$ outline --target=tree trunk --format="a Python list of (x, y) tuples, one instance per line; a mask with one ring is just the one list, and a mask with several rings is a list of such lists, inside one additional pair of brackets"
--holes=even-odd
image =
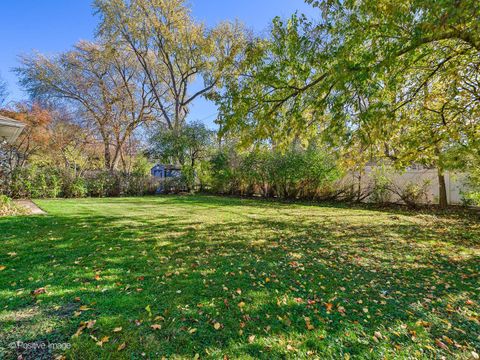
[(445, 177), (443, 172), (439, 167), (438, 172), (439, 192), (439, 206), (442, 210), (443, 209), (447, 208), (448, 205), (447, 192), (446, 188)]
[(105, 142), (104, 145), (104, 166), (106, 170), (110, 170), (111, 162), (111, 156), (108, 142)]

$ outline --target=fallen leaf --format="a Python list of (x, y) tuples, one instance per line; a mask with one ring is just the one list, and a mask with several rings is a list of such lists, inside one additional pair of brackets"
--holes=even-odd
[(161, 329), (161, 325), (159, 324), (154, 324), (150, 326), (152, 329), (157, 330)]
[(251, 343), (253, 343), (255, 339), (255, 335), (250, 335), (248, 338), (248, 342)]
[(126, 345), (125, 341), (124, 343), (120, 344), (117, 349), (117, 351), (121, 351), (121, 350), (125, 349)]
[(34, 295), (44, 294), (46, 293), (46, 289), (43, 287), (32, 291), (31, 294)]
[(113, 332), (116, 333), (122, 331), (122, 327), (117, 327), (113, 329)]
[(94, 324), (95, 326), (96, 320), (90, 320), (85, 323), (86, 324), (86, 328), (93, 328)]
[(6, 269), (7, 267), (3, 265), (0, 265), (0, 271), (2, 271)]
[(310, 331), (315, 329), (315, 327), (311, 324), (310, 320), (311, 321), (309, 317), (305, 317), (304, 319), (305, 321), (307, 330), (311, 330)]
[(79, 327), (75, 333), (72, 337), (77, 337), (81, 335), (83, 331), (87, 326), (87, 323), (83, 322), (81, 322)]
[(213, 324), (215, 325), (214, 326), (215, 330), (219, 330), (221, 328), (221, 324), (217, 322)]
[(238, 303), (238, 307), (241, 308), (243, 308), (245, 306), (245, 302), (241, 301), (243, 302)]
[(104, 343), (108, 342), (109, 341), (109, 337), (107, 336), (105, 336), (95, 344), (99, 345), (98, 346), (102, 347)]
[(325, 303), (327, 313), (328, 312), (329, 312), (331, 311), (333, 307), (333, 303)]
[(435, 343), (439, 348), (446, 350), (448, 350), (448, 346), (444, 343), (438, 339), (437, 340), (436, 338)]

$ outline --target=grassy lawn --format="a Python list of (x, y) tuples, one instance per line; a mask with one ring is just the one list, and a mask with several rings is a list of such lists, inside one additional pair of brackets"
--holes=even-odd
[[(473, 358), (480, 347), (480, 220), (472, 216), (435, 215), (334, 206), (314, 206), (201, 196), (49, 200), (36, 201), (50, 215), (0, 218), (0, 307), (0, 358), (51, 358), (53, 353), (76, 359), (117, 358), (139, 359), (180, 358), (296, 358), (344, 359), (351, 358)], [(72, 347), (66, 351), (10, 347), (12, 341), (70, 343)]]

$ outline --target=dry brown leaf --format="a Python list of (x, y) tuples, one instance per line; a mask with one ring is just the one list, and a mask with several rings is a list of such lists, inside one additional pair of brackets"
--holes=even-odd
[(33, 295), (45, 294), (46, 293), (46, 289), (43, 287), (36, 289), (31, 292), (32, 296)]

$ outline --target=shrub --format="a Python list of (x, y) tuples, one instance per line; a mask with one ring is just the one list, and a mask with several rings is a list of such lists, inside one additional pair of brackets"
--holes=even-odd
[(71, 198), (78, 198), (85, 197), (88, 191), (86, 183), (84, 179), (80, 177), (67, 174), (64, 174), (63, 181), (62, 191), (61, 193), (62, 197)]
[(480, 206), (480, 168), (476, 167), (471, 170), (465, 182), (465, 184), (468, 190), (461, 193), (462, 199), (462, 203), (466, 206)]
[(225, 150), (221, 150), (212, 156), (211, 163), (211, 187), (214, 192), (222, 194), (232, 194), (238, 191), (238, 177), (236, 173), (237, 169), (237, 165), (235, 161), (236, 154), (229, 149)]
[(159, 185), (159, 189), (162, 193), (173, 194), (179, 194), (177, 193), (188, 191), (189, 189), (184, 177), (182, 176), (178, 176), (180, 177), (175, 177), (167, 178), (163, 179)]
[(391, 186), (392, 186), (391, 182), (387, 174), (387, 168), (384, 166), (378, 166), (372, 170), (371, 177), (372, 175), (372, 188), (370, 194), (369, 200), (374, 203), (383, 205), (391, 202), (392, 196)]
[(265, 149), (257, 149), (249, 153), (240, 155), (230, 150), (223, 150), (214, 155), (211, 160), (211, 187), (215, 192), (245, 195), (249, 196), (256, 195), (267, 197), (322, 199), (335, 197), (338, 193), (333, 184), (342, 176), (334, 159), (321, 150), (312, 148), (307, 150), (292, 149), (284, 153)]
[(408, 207), (415, 208), (420, 204), (426, 202), (428, 189), (432, 183), (428, 180), (424, 180), (421, 184), (410, 182), (406, 183), (403, 187), (395, 191), (401, 199)]
[(9, 216), (13, 215), (26, 214), (27, 210), (24, 208), (15, 204), (10, 198), (5, 195), (0, 195), (0, 216)]
[(9, 195), (14, 198), (54, 198), (59, 196), (62, 190), (62, 179), (60, 173), (55, 169), (45, 168), (33, 166), (29, 166), (29, 167), (16, 169), (13, 174), (9, 185), (6, 190), (7, 190)]

